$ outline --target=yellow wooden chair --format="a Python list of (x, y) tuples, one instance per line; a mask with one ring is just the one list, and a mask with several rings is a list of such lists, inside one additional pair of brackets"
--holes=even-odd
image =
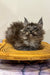
[(50, 59), (50, 44), (49, 44), (45, 42), (40, 43), (42, 44), (43, 48), (39, 50), (29, 51), (24, 51), (20, 50), (19, 52), (19, 50), (15, 50), (12, 45), (5, 41), (7, 40), (5, 38), (2, 42), (1, 44), (0, 42), (0, 59), (11, 60), (22, 60), (20, 61), (29, 60), (43, 60)]

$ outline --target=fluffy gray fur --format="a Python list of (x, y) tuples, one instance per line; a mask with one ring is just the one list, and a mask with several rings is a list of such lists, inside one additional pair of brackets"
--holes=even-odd
[(42, 18), (40, 19), (38, 23), (36, 23), (30, 22), (32, 23), (28, 22), (28, 21), (25, 17), (24, 20), (25, 18), (24, 23), (22, 22), (13, 22), (9, 28), (8, 28), (6, 32), (6, 36), (7, 42), (11, 43), (14, 47), (15, 49), (20, 50), (37, 50), (41, 45), (41, 41), (43, 40), (43, 36), (45, 32), (44, 33), (43, 27), (43, 23)]

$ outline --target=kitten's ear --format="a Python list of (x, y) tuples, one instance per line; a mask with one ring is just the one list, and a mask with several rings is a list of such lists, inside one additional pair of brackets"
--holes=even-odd
[(24, 17), (24, 25), (27, 25), (28, 24), (28, 20)]
[(40, 27), (43, 27), (43, 22), (42, 17), (41, 17), (38, 23)]

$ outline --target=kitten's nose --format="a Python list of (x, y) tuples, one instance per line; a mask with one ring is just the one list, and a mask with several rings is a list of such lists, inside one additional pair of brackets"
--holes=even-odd
[(29, 32), (32, 34), (32, 31)]

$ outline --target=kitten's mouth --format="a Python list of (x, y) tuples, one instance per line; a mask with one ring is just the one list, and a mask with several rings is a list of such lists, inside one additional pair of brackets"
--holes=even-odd
[(30, 35), (35, 36), (37, 36), (37, 33), (30, 33)]
[(32, 34), (33, 36), (37, 36), (37, 34)]
[(31, 37), (37, 36), (38, 35), (32, 34), (28, 35)]

